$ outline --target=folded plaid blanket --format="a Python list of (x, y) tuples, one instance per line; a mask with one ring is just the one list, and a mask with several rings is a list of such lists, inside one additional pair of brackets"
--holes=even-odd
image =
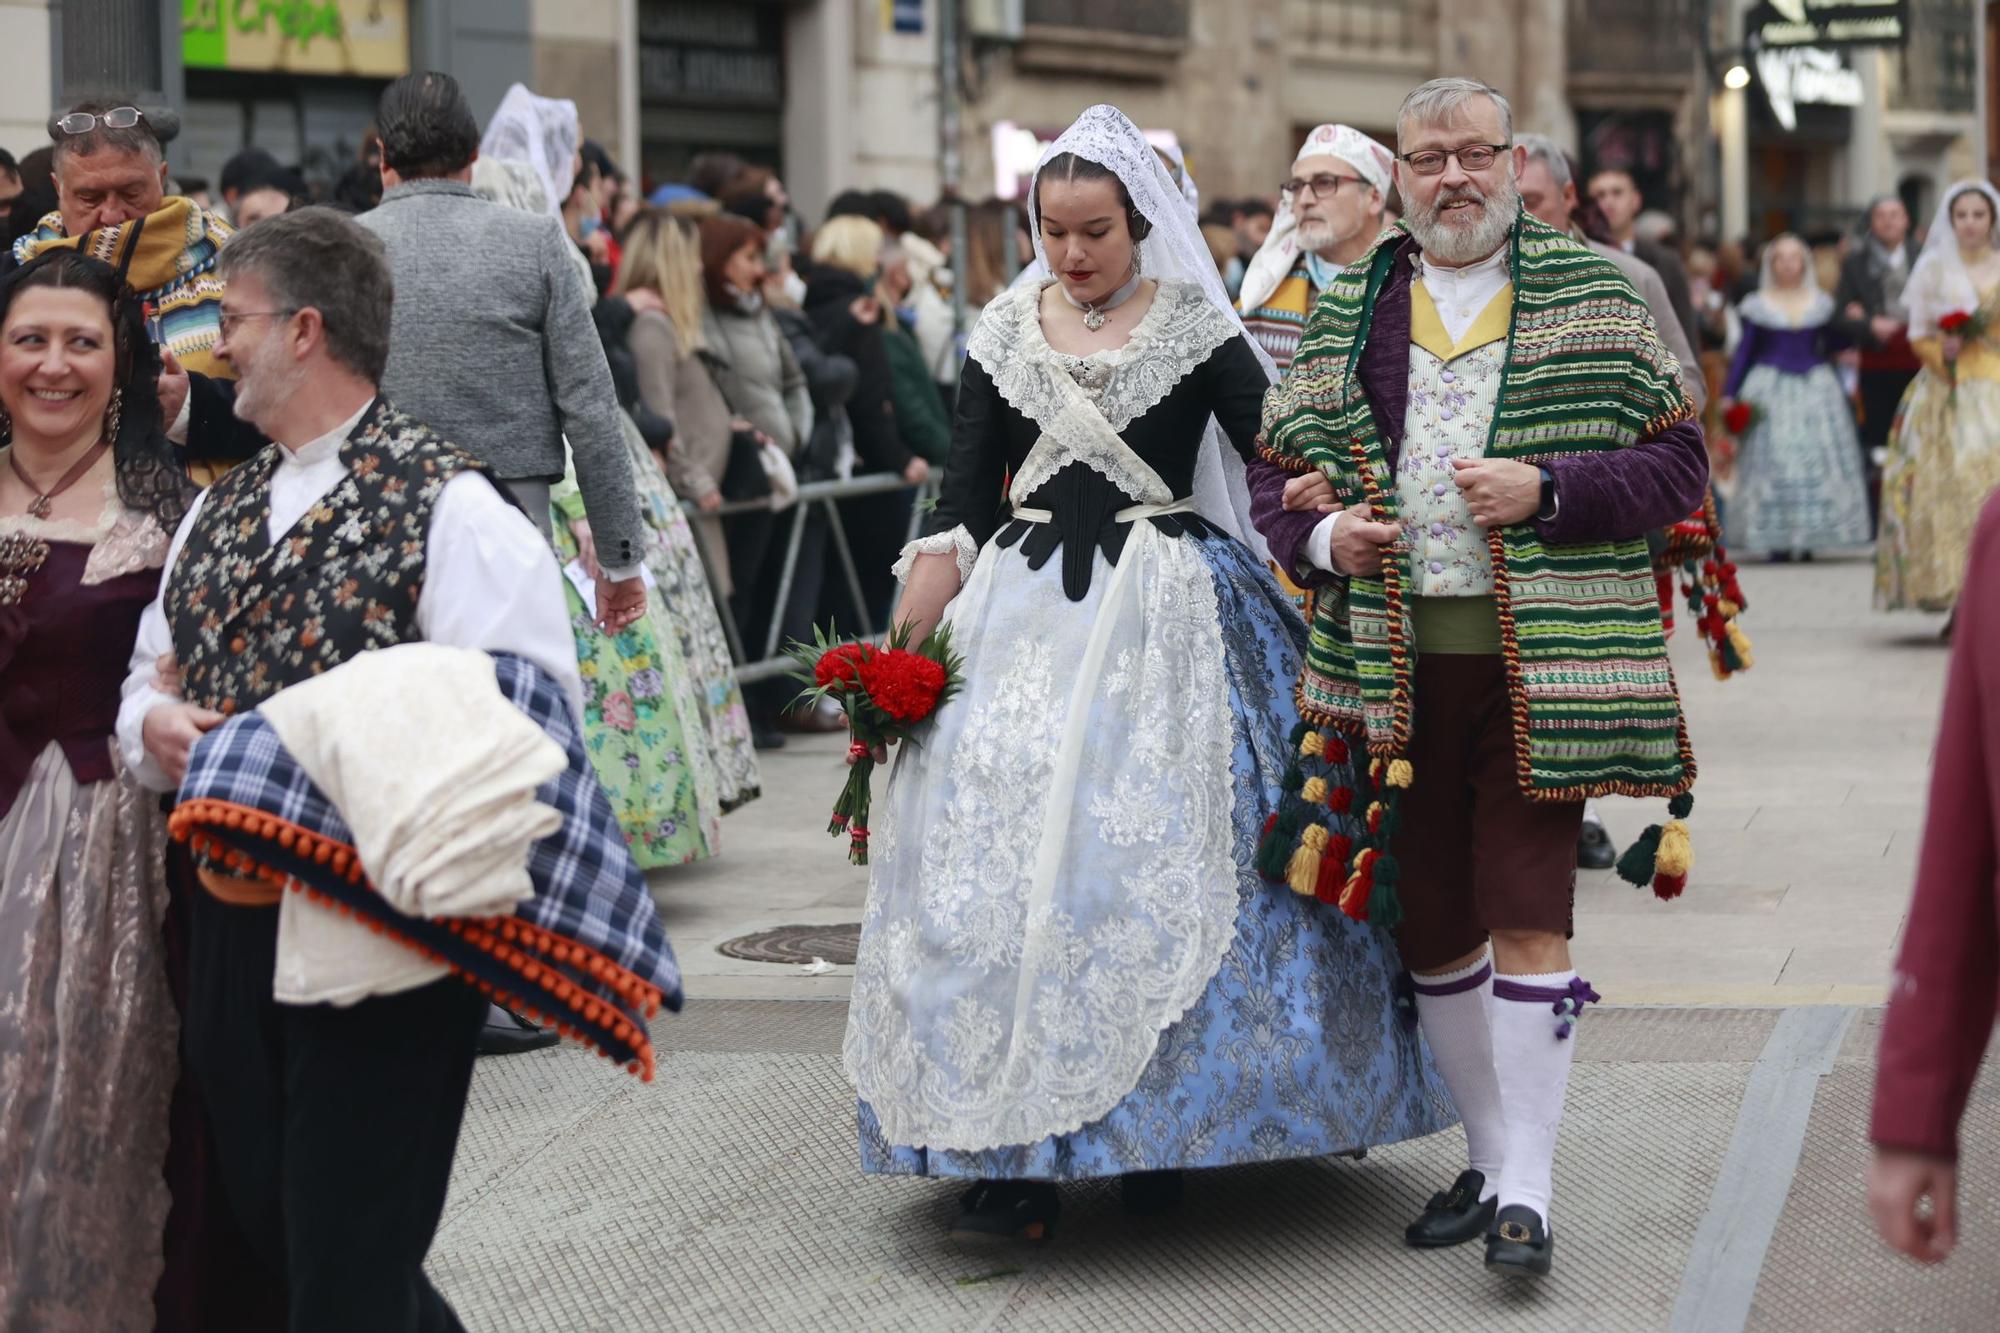
[(537, 1017), (650, 1081), (655, 1061), (645, 1022), (663, 1006), (678, 1010), (682, 1000), (679, 971), (654, 906), (584, 750), (581, 735), (553, 679), (523, 658), (495, 654), (496, 675), (503, 693), (564, 749), (566, 770), (537, 790), (537, 798), (563, 815), (562, 829), (533, 845), (528, 863), (536, 894), (504, 917), (423, 919), (399, 913), (369, 887), (344, 820), (255, 711), (231, 718), (198, 741), (170, 825), (173, 835), (227, 873), (314, 895), (439, 963), (501, 1002)]

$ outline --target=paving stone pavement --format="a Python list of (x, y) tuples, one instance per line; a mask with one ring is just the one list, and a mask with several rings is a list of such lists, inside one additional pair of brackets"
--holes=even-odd
[[(653, 879), (694, 996), (685, 1014), (659, 1022), (659, 1077), (645, 1086), (572, 1048), (481, 1063), (431, 1270), (471, 1330), (1235, 1328), (1365, 1329), (1986, 1330), (2000, 1326), (2000, 1266), (1980, 1261), (2000, 1232), (2000, 1088), (1982, 1079), (1966, 1123), (1960, 1257), (1936, 1271), (1896, 1261), (1871, 1237), (1863, 1204), (1864, 1132), (1882, 987), (1908, 895), (1944, 659), (1934, 618), (1872, 614), (1864, 563), (1745, 568), (1758, 665), (1747, 677), (1715, 683), (1686, 633), (1674, 645), (1702, 771), (1694, 820), (1697, 874), (1686, 900), (1664, 906), (1601, 875), (1580, 882), (1577, 961), (1612, 1001), (1583, 1024), (1556, 1180), (1557, 1273), (1539, 1286), (1488, 1275), (1475, 1248), (1419, 1254), (1400, 1245), (1400, 1227), (1463, 1163), (1457, 1130), (1348, 1160), (1269, 1164), (1195, 1174), (1180, 1212), (1164, 1219), (1127, 1219), (1110, 1184), (1069, 1189), (1056, 1241), (1035, 1250), (961, 1251), (943, 1238), (958, 1190), (951, 1182), (862, 1177), (856, 1164), (852, 1095), (838, 1065), (849, 967), (817, 975), (717, 955), (718, 941), (770, 926), (857, 920), (866, 882), (821, 832), (839, 767), (838, 743), (818, 738), (767, 758), (765, 798), (726, 821), (724, 857)], [(1660, 814), (1643, 802), (1606, 803), (1621, 840)]]

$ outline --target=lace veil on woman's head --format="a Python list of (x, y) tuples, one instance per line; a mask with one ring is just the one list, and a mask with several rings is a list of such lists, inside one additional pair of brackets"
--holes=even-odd
[[(1040, 172), (1053, 158), (1068, 152), (1109, 169), (1120, 179), (1134, 208), (1150, 223), (1150, 233), (1138, 244), (1142, 275), (1164, 282), (1181, 281), (1198, 286), (1206, 300), (1231, 322), (1253, 351), (1269, 383), (1279, 378), (1273, 361), (1255, 340), (1248, 338), (1199, 227), (1198, 215), (1150, 142), (1126, 115), (1107, 103), (1089, 107), (1042, 155), (1028, 199), (1032, 219), (1036, 210)], [(1268, 548), (1249, 520), (1249, 498), (1243, 461), (1211, 417), (1197, 466), (1194, 497), (1199, 513), (1245, 543), (1261, 559), (1268, 560)], [(1038, 284), (1047, 282), (1051, 271), (1039, 225), (1031, 227), (1037, 263), (1029, 269)]]
[(1992, 209), (1995, 227), (1988, 246), (2000, 246), (2000, 192), (1984, 180), (1972, 179), (1957, 182), (1944, 193), (1905, 291), (1910, 314), (1910, 337), (1936, 336), (1939, 318), (1956, 311), (1974, 312), (1980, 304), (1980, 297), (1959, 250), (1951, 219), (1952, 204), (1968, 192), (1981, 192)]
[(480, 145), (480, 157), (527, 164), (541, 183), (549, 212), (558, 215), (570, 194), (580, 142), (579, 120), (575, 102), (538, 96), (518, 82), (511, 86), (488, 124)]

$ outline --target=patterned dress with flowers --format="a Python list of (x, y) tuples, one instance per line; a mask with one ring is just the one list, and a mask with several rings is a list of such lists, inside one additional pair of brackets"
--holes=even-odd
[[(705, 859), (719, 851), (720, 804), (707, 733), (693, 694), (690, 673), (677, 639), (662, 621), (657, 594), (649, 600), (648, 614), (613, 636), (599, 629), (575, 586), (565, 586), (585, 693), (584, 735), (588, 753), (638, 864), (648, 869)], [(556, 489), (552, 501), (557, 559), (566, 564), (578, 556), (579, 546), (567, 523), (583, 511), (572, 478)]]

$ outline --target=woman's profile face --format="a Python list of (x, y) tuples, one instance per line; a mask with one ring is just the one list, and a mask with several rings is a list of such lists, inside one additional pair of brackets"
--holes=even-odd
[(1950, 212), (1951, 223), (1955, 237), (1962, 249), (1982, 249), (1991, 247), (1994, 219), (1991, 202), (1983, 192), (1976, 190), (1967, 190), (1953, 199)]
[(31, 287), (16, 294), (0, 327), (0, 404), (12, 419), (15, 440), (62, 448), (103, 427), (116, 376), (116, 356), (109, 310), (99, 296), (74, 288)]
[(758, 291), (766, 275), (761, 239), (747, 242), (729, 255), (724, 267), (724, 279), (739, 292), (747, 294)]
[(1091, 305), (1106, 298), (1129, 280), (1133, 264), (1134, 246), (1129, 227), (1126, 208), (1117, 185), (1111, 179), (1050, 179), (1039, 183), (1038, 208), (1042, 242), (1051, 271), (1075, 300)]

